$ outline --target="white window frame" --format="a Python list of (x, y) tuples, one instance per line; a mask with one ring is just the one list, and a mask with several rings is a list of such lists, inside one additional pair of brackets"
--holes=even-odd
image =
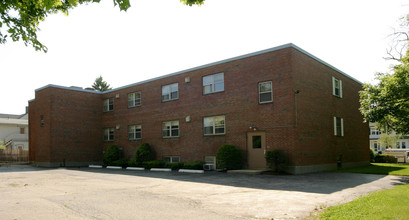
[[(128, 128), (128, 140), (140, 140), (142, 137), (142, 129), (141, 125), (129, 125)], [(137, 137), (138, 135), (139, 133), (139, 137)]]
[[(342, 85), (342, 81), (338, 79), (337, 79), (334, 77), (332, 77), (333, 93), (334, 96), (341, 98), (343, 97)], [(338, 81), (338, 87), (339, 85), (338, 92), (340, 94), (336, 94), (337, 89), (336, 85)]]
[[(179, 137), (180, 133), (179, 126), (179, 121), (165, 121), (167, 122), (162, 122), (162, 137), (165, 138), (170, 138)], [(177, 129), (177, 135), (173, 135), (173, 131), (176, 131)]]
[[(225, 116), (223, 115), (219, 115), (221, 116), (216, 116), (204, 117), (203, 120), (203, 132), (205, 136), (222, 135), (224, 135), (226, 132)], [(206, 133), (206, 127), (212, 127), (212, 133)], [(217, 134), (216, 129), (221, 129), (219, 128), (223, 128), (223, 133), (218, 132)], [(217, 125), (217, 122), (220, 122), (218, 121), (222, 122), (222, 127), (221, 125)]]
[[(128, 108), (137, 107), (135, 106), (140, 106), (141, 104), (141, 92), (132, 92), (134, 93), (129, 93), (128, 96)], [(136, 96), (138, 95), (139, 97)]]
[[(334, 117), (333, 119), (334, 123), (334, 135), (337, 136), (344, 136), (344, 127), (343, 118), (338, 117)], [(340, 119), (340, 124), (338, 127), (337, 120), (338, 119)], [(340, 127), (340, 134), (338, 133), (338, 129), (336, 128)]]
[(104, 141), (113, 141), (114, 139), (115, 134), (114, 129), (115, 128), (104, 128)]
[(114, 110), (114, 98), (110, 97), (112, 98), (108, 98), (103, 101), (103, 112), (109, 112)]
[[(177, 100), (179, 98), (178, 91), (178, 83), (172, 83), (174, 84), (170, 84), (162, 86), (162, 102), (172, 101), (173, 100)], [(172, 99), (172, 93), (173, 93), (176, 92), (176, 97), (173, 97)], [(176, 91), (171, 89), (174, 89), (176, 86)], [(167, 96), (168, 96), (168, 98), (164, 98)], [(167, 90), (169, 91), (166, 91)]]
[[(216, 73), (218, 74), (214, 74), (205, 76), (202, 77), (202, 80), (203, 94), (210, 94), (219, 92), (223, 92), (225, 87), (224, 86), (224, 73)], [(216, 91), (216, 85), (218, 85), (221, 84), (223, 85), (223, 88)], [(218, 76), (222, 76), (222, 81), (215, 81), (215, 77)], [(209, 91), (207, 92), (206, 93), (206, 88), (209, 88)], [(204, 82), (206, 81), (209, 81), (209, 83)]]
[(164, 156), (163, 158), (163, 162), (164, 161), (167, 163), (175, 163), (180, 162), (180, 156)]
[[(258, 87), (259, 99), (259, 103), (261, 104), (265, 103), (269, 103), (273, 102), (273, 90), (272, 81), (264, 81), (266, 82), (262, 82), (258, 83)], [(264, 94), (268, 94), (266, 93), (271, 93), (271, 100), (265, 101), (261, 101), (261, 95)], [(262, 84), (268, 84), (266, 83), (270, 84), (271, 91), (268, 91), (262, 92), (261, 89)]]

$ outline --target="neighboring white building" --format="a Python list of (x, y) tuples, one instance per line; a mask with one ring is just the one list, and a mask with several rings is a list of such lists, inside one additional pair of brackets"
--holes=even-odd
[(0, 114), (0, 139), (6, 147), (6, 151), (10, 153), (17, 153), (23, 151), (28, 152), (29, 147), (28, 136), (28, 114), (18, 115), (4, 114)]
[[(370, 129), (370, 136), (369, 134), (370, 140), (370, 147), (375, 153), (386, 150), (386, 146), (382, 146), (379, 140), (382, 134), (382, 132), (376, 128), (376, 123), (369, 123)], [(402, 135), (397, 141), (395, 145), (389, 146), (393, 149), (405, 149), (409, 150), (409, 135)], [(395, 132), (391, 132), (390, 136), (397, 136)]]

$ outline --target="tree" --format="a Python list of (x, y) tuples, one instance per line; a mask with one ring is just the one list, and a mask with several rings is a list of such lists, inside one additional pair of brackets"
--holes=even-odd
[(382, 133), (381, 137), (379, 139), (381, 146), (386, 148), (390, 147), (395, 146), (395, 145), (399, 139), (399, 138), (395, 136), (389, 135), (386, 133)]
[(110, 90), (112, 89), (108, 83), (107, 85), (107, 82), (103, 80), (102, 76), (101, 76), (97, 78), (96, 77), (94, 84), (92, 86), (95, 90), (103, 92), (104, 91)]
[[(5, 44), (10, 37), (14, 41), (22, 40), (26, 46), (30, 44), (34, 47), (35, 50), (40, 51), (47, 52), (47, 47), (37, 40), (37, 33), (39, 30), (39, 25), (49, 14), (63, 13), (68, 15), (69, 11), (82, 4), (95, 3), (101, 2), (98, 0), (24, 0), (2, 0), (0, 3), (0, 44)], [(128, 0), (113, 0), (115, 6), (118, 5), (121, 11), (126, 11), (131, 6)], [(180, 0), (183, 4), (191, 6), (195, 4), (200, 5), (204, 3), (204, 0)]]
[(378, 73), (376, 79), (380, 81), (377, 85), (365, 84), (363, 86), (363, 91), (360, 92), (360, 101), (361, 105), (360, 110), (366, 121), (377, 122), (380, 126), (381, 130), (389, 132), (393, 130), (400, 134), (405, 134), (409, 133), (409, 49), (401, 59), (401, 63), (393, 67), (393, 73)]

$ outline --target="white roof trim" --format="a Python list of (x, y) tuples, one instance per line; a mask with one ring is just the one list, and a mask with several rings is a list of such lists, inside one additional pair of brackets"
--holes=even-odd
[(291, 43), (263, 50), (243, 55), (223, 60), (203, 65), (187, 69), (169, 74), (142, 81), (135, 83), (123, 86), (117, 88), (102, 92), (82, 89), (73, 87), (68, 87), (50, 84), (35, 90), (38, 91), (50, 87), (58, 88), (76, 91), (87, 92), (99, 94), (103, 94), (112, 92), (120, 90), (134, 86), (150, 82), (169, 77), (181, 74), (188, 72), (205, 68), (237, 60), (254, 56), (283, 49), (288, 48), (293, 48), (299, 51), (317, 61), (339, 72), (357, 83), (362, 84), (361, 82), (352, 77), (340, 70), (320, 59), (311, 54), (297, 46)]

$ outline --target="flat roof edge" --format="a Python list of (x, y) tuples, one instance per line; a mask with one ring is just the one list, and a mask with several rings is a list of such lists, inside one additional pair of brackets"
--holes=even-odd
[(102, 92), (90, 90), (83, 89), (81, 88), (69, 87), (56, 85), (52, 84), (48, 84), (48, 85), (41, 87), (35, 90), (35, 92), (48, 88), (52, 87), (53, 88), (57, 88), (69, 90), (75, 91), (86, 92), (90, 93), (101, 94)]

